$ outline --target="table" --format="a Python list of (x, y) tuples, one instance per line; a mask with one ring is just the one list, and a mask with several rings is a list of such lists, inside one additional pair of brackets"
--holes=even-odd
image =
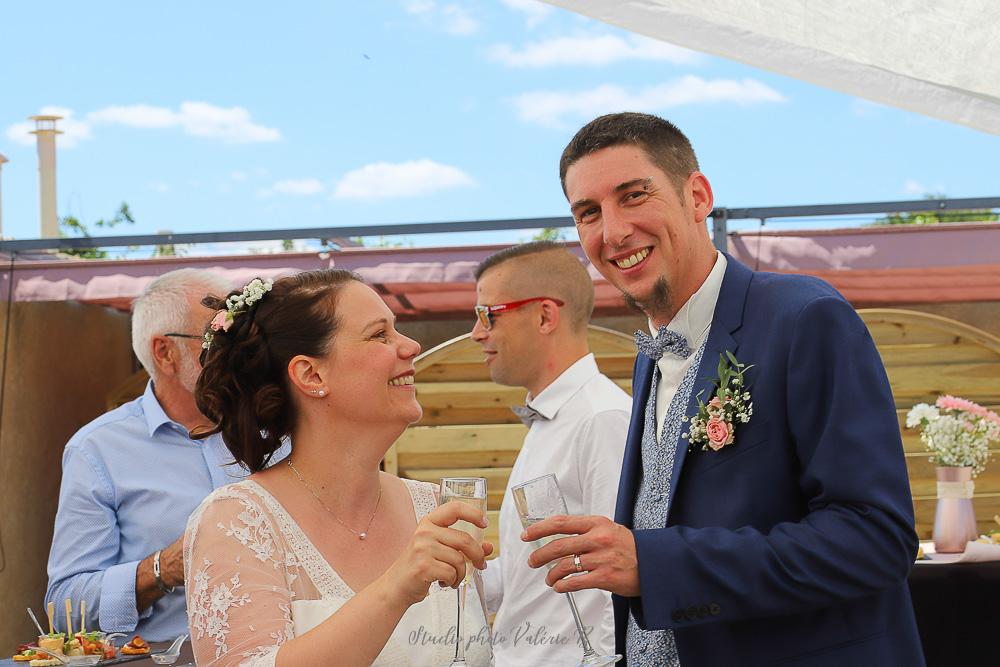
[(960, 665), (994, 664), (996, 647), (996, 634), (1000, 628), (1000, 562), (992, 562), (937, 565), (915, 564), (909, 577), (909, 586), (918, 627), (928, 667), (954, 667)]
[[(103, 662), (99, 663), (98, 667), (103, 667), (107, 665), (125, 664), (131, 667), (152, 667), (154, 664), (148, 656), (140, 657), (136, 656), (132, 657), (126, 656), (124, 660), (119, 660)], [(193, 652), (189, 639), (183, 644), (178, 660), (174, 663), (174, 667), (183, 667), (186, 665), (194, 663)], [(0, 667), (27, 667), (28, 662), (15, 662), (8, 658), (6, 659), (0, 659)], [(151, 642), (150, 645), (153, 652), (161, 651), (169, 647), (170, 642)]]

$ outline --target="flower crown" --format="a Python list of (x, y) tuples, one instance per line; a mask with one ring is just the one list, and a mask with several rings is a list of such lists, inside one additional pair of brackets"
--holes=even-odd
[(225, 302), (226, 308), (218, 311), (210, 323), (204, 335), (203, 349), (209, 349), (217, 331), (228, 332), (234, 321), (235, 317), (249, 311), (267, 292), (271, 291), (273, 284), (272, 280), (263, 281), (259, 278), (256, 278), (243, 287), (241, 294), (228, 297)]

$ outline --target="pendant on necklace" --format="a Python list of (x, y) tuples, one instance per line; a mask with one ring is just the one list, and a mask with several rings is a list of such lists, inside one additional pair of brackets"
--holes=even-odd
[(362, 532), (358, 535), (359, 539), (360, 540), (365, 540), (367, 536), (367, 532)]

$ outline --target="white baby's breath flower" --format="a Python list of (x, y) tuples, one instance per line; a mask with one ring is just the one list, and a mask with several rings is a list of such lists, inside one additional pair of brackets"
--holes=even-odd
[(942, 409), (924, 404), (918, 404), (911, 409), (907, 416), (907, 426), (921, 428), (920, 437), (932, 455), (931, 461), (939, 466), (958, 467), (972, 467), (973, 477), (983, 471), (990, 456), (990, 444), (1000, 439), (1000, 434), (993, 420), (975, 412), (959, 409)]

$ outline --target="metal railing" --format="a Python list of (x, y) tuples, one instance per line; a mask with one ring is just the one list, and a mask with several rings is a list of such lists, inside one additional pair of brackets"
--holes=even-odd
[[(404, 223), (396, 224), (238, 231), (53, 238), (0, 241), (0, 252), (12, 253), (40, 250), (64, 250), (137, 246), (163, 246), (188, 244), (307, 239), (328, 239), (354, 237), (480, 232), (527, 229), (574, 227), (574, 221), (570, 216), (446, 222)], [(716, 248), (727, 250), (728, 221), (744, 219), (772, 220), (778, 218), (814, 218), (827, 216), (899, 213), (922, 211), (956, 211), (976, 209), (1000, 209), (1000, 196), (956, 199), (929, 199), (860, 203), (738, 208), (717, 207), (711, 212), (713, 232)]]

